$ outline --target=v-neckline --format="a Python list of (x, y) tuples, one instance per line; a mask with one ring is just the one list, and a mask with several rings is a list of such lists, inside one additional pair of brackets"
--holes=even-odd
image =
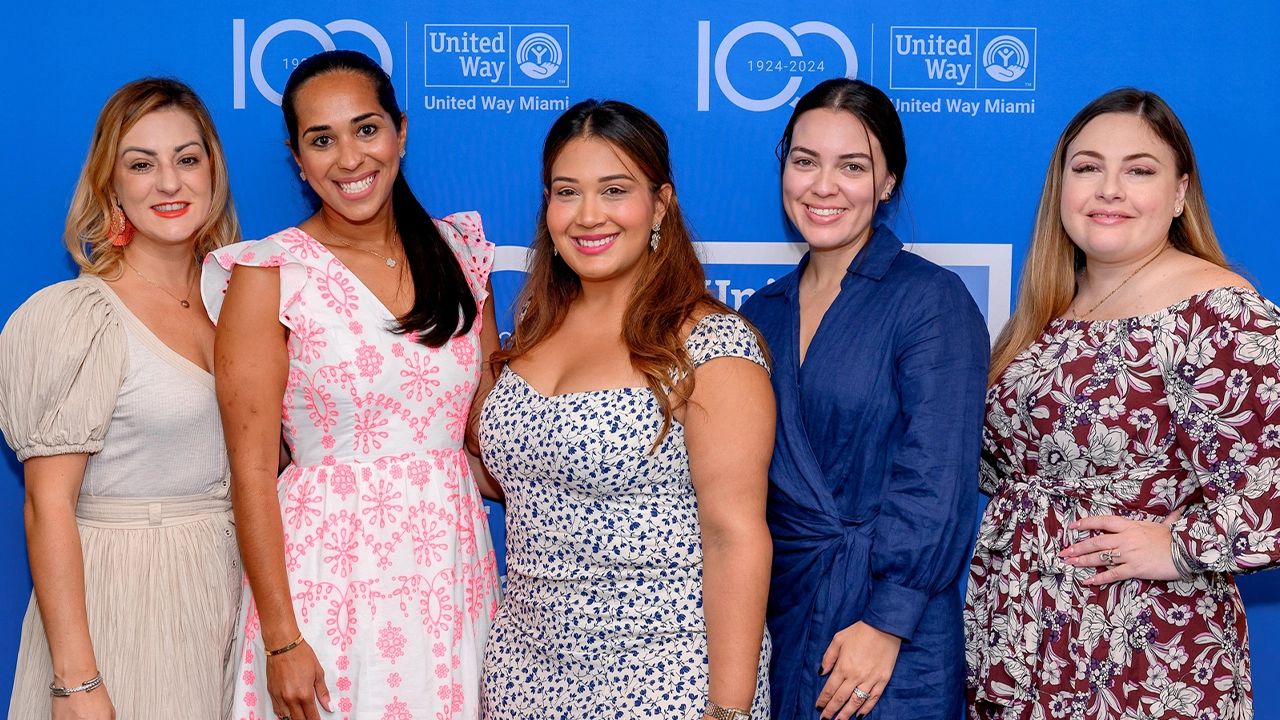
[(799, 278), (797, 278), (795, 295), (794, 300), (795, 310), (792, 316), (795, 322), (794, 333), (795, 342), (794, 349), (798, 380), (807, 360), (811, 357), (818, 339), (829, 317), (847, 288), (845, 284), (848, 278), (847, 274), (841, 281), (839, 289), (823, 313), (804, 353), (801, 353), (801, 339), (803, 316), (803, 310), (801, 300), (801, 291), (799, 285)]
[[(398, 321), (399, 317), (392, 312), (386, 304), (360, 277), (353, 269), (348, 266), (319, 239), (300, 227), (296, 227), (298, 231), (319, 245), (331, 258), (343, 270), (371, 297), (385, 316), (394, 321)], [(415, 289), (415, 300), (416, 298), (416, 287)]]
[(174, 350), (165, 343), (126, 305), (121, 297), (102, 278), (95, 276), (81, 276), (96, 284), (110, 304), (117, 310), (126, 326), (142, 344), (163, 361), (211, 390), (216, 389), (213, 375), (195, 362)]

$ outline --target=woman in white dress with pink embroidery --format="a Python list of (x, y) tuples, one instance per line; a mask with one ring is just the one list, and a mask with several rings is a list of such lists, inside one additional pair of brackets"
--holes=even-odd
[[(206, 261), (202, 295), (217, 328), (215, 355), (217, 384), (232, 470), (232, 496), (246, 573), (232, 718), (436, 720), (478, 717), (482, 653), (499, 595), (494, 551), (464, 436), (483, 357), (498, 344), (492, 308), (485, 302), (494, 246), (485, 240), (478, 215), (466, 212), (433, 222), (399, 173), (407, 129), (387, 75), (369, 57), (350, 51), (329, 51), (300, 63), (286, 86), (282, 105), (295, 160), (324, 205), (315, 217), (263, 240), (226, 247)], [(277, 481), (281, 427), (290, 462)]]

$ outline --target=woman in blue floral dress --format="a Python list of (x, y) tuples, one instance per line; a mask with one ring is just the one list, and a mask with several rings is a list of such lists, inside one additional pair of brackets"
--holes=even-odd
[(485, 656), (484, 705), (488, 718), (638, 718), (743, 720), (768, 717), (768, 641), (764, 629), (771, 551), (764, 510), (775, 412), (763, 350), (746, 322), (706, 293), (703, 273), (676, 201), (665, 134), (652, 118), (625, 103), (587, 101), (570, 109), (551, 128), (544, 152), (544, 201), (517, 328), (511, 346), (494, 357), (501, 370), (479, 417), (479, 442), (485, 464), (506, 491), (508, 591), (492, 630)]

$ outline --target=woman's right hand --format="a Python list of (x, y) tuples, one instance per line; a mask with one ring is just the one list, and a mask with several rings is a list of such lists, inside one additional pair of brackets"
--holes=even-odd
[(51, 701), (51, 720), (115, 720), (116, 713), (104, 683), (93, 690), (74, 693), (67, 697), (54, 697)]
[(317, 701), (327, 712), (331, 712), (329, 691), (324, 680), (324, 671), (310, 645), (304, 641), (298, 646), (284, 653), (267, 658), (267, 685), (275, 717), (296, 720), (321, 720), (316, 705)]

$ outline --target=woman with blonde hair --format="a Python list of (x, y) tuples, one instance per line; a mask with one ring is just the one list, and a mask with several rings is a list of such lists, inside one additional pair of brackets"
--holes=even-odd
[(65, 241), (82, 274), (37, 292), (11, 316), (0, 338), (0, 429), (24, 466), (26, 528), (34, 591), (23, 626), (9, 715), (10, 719), (222, 718), (240, 578), (228, 493), (228, 466), (212, 379), (213, 328), (196, 293), (203, 255), (239, 238), (221, 145), (206, 107), (189, 87), (173, 79), (148, 78), (128, 83), (115, 92), (102, 109), (67, 219)]
[(965, 618), (969, 713), (972, 718), (1151, 717), (1243, 718), (1252, 716), (1247, 627), (1233, 574), (1264, 569), (1280, 561), (1278, 485), (1280, 366), (1275, 349), (1280, 310), (1229, 268), (1212, 230), (1190, 140), (1171, 108), (1156, 94), (1126, 87), (1101, 96), (1075, 115), (1058, 140), (1048, 171), (1015, 314), (995, 344), (988, 394), (980, 488), (993, 497), (984, 514), (971, 567)]

